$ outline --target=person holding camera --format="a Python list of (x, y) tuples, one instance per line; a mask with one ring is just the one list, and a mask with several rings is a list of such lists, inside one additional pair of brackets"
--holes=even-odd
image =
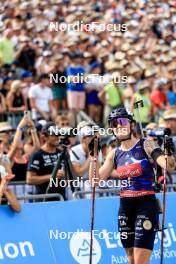
[(36, 187), (37, 194), (45, 194), (49, 183), (50, 183), (50, 189), (49, 193), (58, 193), (62, 195), (65, 199), (65, 188), (60, 185), (60, 180), (64, 178), (65, 174), (64, 170), (60, 168), (57, 173), (57, 177), (58, 181), (56, 183), (57, 186), (51, 182), (50, 181), (51, 175), (58, 159), (61, 153), (61, 151), (59, 148), (59, 140), (58, 136), (54, 133), (51, 134), (51, 128), (56, 126), (54, 122), (48, 122), (42, 129), (42, 131), (45, 141), (44, 145), (31, 156), (28, 166), (27, 173), (27, 183), (30, 185), (35, 185)]
[(176, 137), (176, 108), (169, 108), (171, 109), (166, 110), (163, 115), (164, 123), (165, 123), (165, 127), (170, 129), (171, 131), (171, 135)]
[[(175, 108), (171, 108), (167, 110), (166, 110), (163, 115), (164, 123), (165, 127), (168, 129), (170, 129), (171, 133), (171, 137), (173, 141), (174, 147), (174, 154), (176, 158), (176, 110)], [(173, 173), (172, 173), (170, 178), (172, 183), (176, 183), (176, 167)], [(176, 191), (176, 188), (174, 188), (174, 191)]]
[[(156, 142), (147, 138), (143, 139), (136, 138), (134, 132), (135, 122), (131, 114), (128, 113), (125, 108), (117, 108), (110, 113), (108, 120), (110, 126), (119, 143), (118, 147), (110, 151), (103, 165), (99, 170), (99, 174), (96, 179), (93, 179), (94, 159), (94, 154), (92, 150), (90, 152), (91, 158), (90, 165), (90, 179), (92, 183), (97, 185), (100, 180), (104, 180), (108, 178), (114, 168), (116, 169), (116, 177), (120, 179), (121, 184), (120, 193), (120, 206), (118, 214), (118, 223), (121, 240), (123, 246), (129, 259), (130, 264), (149, 264), (151, 254), (153, 249), (156, 231), (158, 231), (159, 211), (154, 188), (154, 171), (151, 159), (164, 169), (165, 169), (165, 156), (163, 152)], [(172, 147), (172, 142), (169, 137), (168, 139), (164, 144), (164, 148), (167, 152), (167, 159), (168, 161), (167, 168), (170, 173), (175, 169), (175, 161), (171, 151)]]
[[(91, 125), (88, 125), (85, 121), (85, 126), (81, 127), (79, 130), (79, 132), (80, 144), (78, 144), (72, 147), (70, 153), (70, 159), (72, 163), (76, 176), (78, 176), (82, 182), (84, 184), (80, 184), (80, 187), (81, 191), (90, 191), (90, 184), (88, 180), (89, 177), (88, 177), (90, 162), (89, 149), (89, 145), (94, 136), (95, 133), (94, 130)], [(102, 156), (102, 152), (100, 152), (99, 155), (99, 160), (101, 164), (103, 158)], [(76, 156), (73, 154), (76, 153)], [(89, 194), (88, 196), (85, 197), (89, 197)], [(82, 124), (84, 122), (83, 120)]]
[[(12, 171), (15, 176), (14, 180), (17, 181), (26, 181), (27, 163), (28, 165), (29, 158), (31, 154), (35, 151), (40, 148), (40, 144), (36, 129), (35, 130), (35, 125), (30, 116), (25, 113), (18, 126), (11, 145), (10, 149), (7, 154), (8, 157), (11, 162), (12, 170)], [(30, 135), (32, 139), (32, 146), (27, 148), (23, 148), (25, 147), (26, 134), (27, 132), (27, 139)], [(22, 140), (23, 136), (25, 138)]]

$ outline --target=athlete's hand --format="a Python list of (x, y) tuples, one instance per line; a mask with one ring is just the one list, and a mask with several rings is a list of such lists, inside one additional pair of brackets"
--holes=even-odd
[(156, 141), (152, 138), (151, 137), (147, 137), (145, 141), (144, 142), (144, 148), (145, 152), (149, 155), (151, 155), (152, 151), (156, 149), (160, 148), (157, 141)]
[(164, 141), (164, 148), (166, 151), (167, 155), (171, 156), (174, 152), (174, 145), (173, 141), (171, 137), (166, 137)]

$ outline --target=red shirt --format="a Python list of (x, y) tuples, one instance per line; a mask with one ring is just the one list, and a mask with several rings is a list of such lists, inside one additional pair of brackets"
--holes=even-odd
[(166, 105), (168, 101), (167, 102), (167, 97), (165, 93), (161, 91), (157, 90), (156, 90), (152, 92), (151, 96), (151, 100), (154, 105), (158, 107), (162, 107), (163, 104)]

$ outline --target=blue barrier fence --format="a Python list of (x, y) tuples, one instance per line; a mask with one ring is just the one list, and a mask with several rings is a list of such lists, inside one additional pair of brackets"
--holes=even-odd
[[(6, 206), (0, 206), (0, 263), (5, 264), (40, 264), (77, 264), (75, 263), (85, 264), (89, 264), (89, 247), (91, 200), (78, 200), (77, 201), (22, 204), (22, 212), (19, 214), (14, 213)], [(119, 235), (117, 231), (117, 215), (119, 203), (119, 198), (98, 198), (96, 202), (93, 256), (93, 264), (104, 264), (129, 263), (120, 242)], [(166, 222), (167, 230), (165, 230), (164, 249), (164, 264), (176, 264), (176, 258), (176, 194), (167, 194), (167, 209)], [(160, 256), (159, 250), (161, 238), (158, 232), (155, 241), (155, 247), (151, 259), (151, 264), (159, 264)]]

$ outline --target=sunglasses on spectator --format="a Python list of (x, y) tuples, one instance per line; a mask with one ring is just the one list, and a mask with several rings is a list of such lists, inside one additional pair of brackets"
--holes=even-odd
[(61, 126), (69, 126), (69, 123), (68, 122), (65, 122), (61, 123)]
[(116, 118), (118, 119), (113, 119), (111, 122), (111, 126), (112, 128), (116, 128), (117, 126), (118, 125), (123, 126), (127, 126), (130, 122), (131, 121), (127, 118)]

